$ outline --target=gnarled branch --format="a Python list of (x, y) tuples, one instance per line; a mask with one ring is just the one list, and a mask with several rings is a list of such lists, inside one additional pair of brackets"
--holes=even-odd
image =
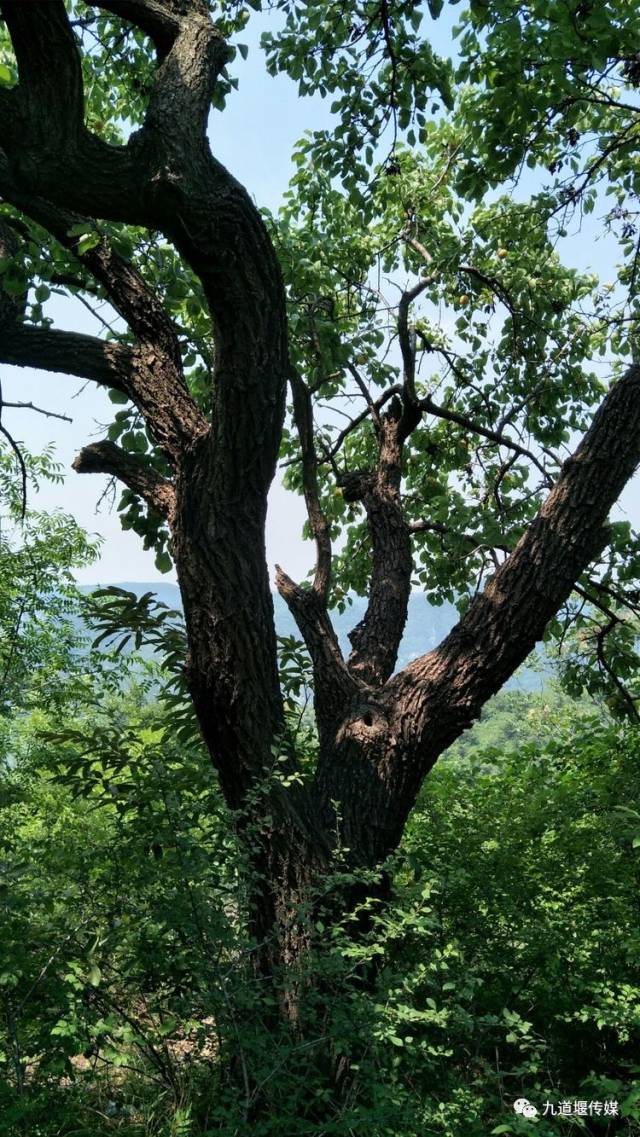
[[(16, 322), (7, 329), (0, 351), (0, 358), (23, 365), (28, 364), (79, 375), (113, 387), (127, 394), (140, 410), (158, 442), (174, 460), (195, 439), (209, 430), (209, 425), (194, 403), (184, 380), (177, 334), (159, 299), (137, 270), (119, 255), (97, 231), (95, 245), (82, 252), (81, 237), (83, 229), (89, 233), (96, 229), (95, 223), (64, 211), (37, 197), (16, 193), (14, 203), (34, 220), (43, 226), (89, 270), (105, 289), (113, 306), (126, 321), (136, 337), (133, 348), (103, 343), (95, 338), (49, 329), (28, 329)], [(52, 349), (51, 361), (47, 363), (46, 348)]]
[(152, 468), (133, 455), (107, 440), (103, 440), (84, 447), (73, 462), (73, 469), (79, 473), (102, 473), (115, 477), (144, 499), (148, 505), (172, 521), (175, 504), (175, 491), (171, 482), (164, 478)]

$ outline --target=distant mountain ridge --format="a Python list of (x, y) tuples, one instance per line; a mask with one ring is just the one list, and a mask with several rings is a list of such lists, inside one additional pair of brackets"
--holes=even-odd
[[(407, 621), (398, 656), (398, 669), (436, 647), (453, 627), (459, 618), (456, 608), (451, 604), (446, 602), (441, 606), (430, 605), (423, 594), (413, 591), (410, 596)], [(181, 610), (182, 606), (178, 585), (166, 582), (133, 582), (127, 581), (91, 586), (83, 586), (83, 592), (100, 587), (119, 587), (140, 596), (147, 592), (153, 592), (161, 602), (174, 609)], [(351, 650), (347, 633), (363, 618), (366, 608), (366, 599), (353, 595), (351, 603), (342, 614), (336, 610), (332, 611), (332, 620), (343, 652), (347, 653)], [(276, 629), (279, 635), (301, 637), (285, 601), (277, 592), (273, 596)], [(522, 667), (510, 682), (526, 690), (538, 689), (542, 684), (542, 674)]]

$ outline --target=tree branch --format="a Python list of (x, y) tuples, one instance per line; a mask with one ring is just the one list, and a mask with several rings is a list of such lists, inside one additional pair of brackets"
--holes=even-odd
[[(175, 329), (161, 302), (136, 269), (115, 252), (92, 221), (61, 210), (40, 198), (16, 193), (14, 200), (19, 209), (44, 227), (87, 268), (104, 287), (112, 304), (133, 331), (137, 342), (130, 348), (104, 343), (91, 337), (71, 334), (49, 330), (41, 338), (48, 336), (56, 367), (52, 368), (44, 358), (41, 364), (25, 356), (25, 363), (80, 375), (117, 388), (127, 394), (139, 408), (156, 440), (174, 460), (198, 437), (208, 432), (209, 425), (191, 397), (184, 380), (179, 344)], [(30, 333), (30, 341), (24, 326), (15, 325), (7, 334), (7, 342), (0, 347), (0, 358), (4, 350), (28, 351), (29, 343), (38, 351), (37, 337)], [(95, 232), (95, 245), (82, 253), (81, 235)], [(115, 374), (115, 363), (127, 367)], [(87, 361), (82, 358), (82, 349), (87, 348)], [(105, 363), (110, 371), (105, 375)]]
[(176, 29), (171, 47), (160, 62), (148, 106), (144, 129), (158, 139), (162, 138), (165, 158), (185, 156), (205, 135), (214, 87), (217, 79), (231, 55), (230, 49), (209, 17), (208, 5), (199, 0), (189, 5), (173, 2), (169, 5), (173, 10)]
[[(226, 50), (202, 0), (194, 4), (173, 0), (165, 2), (128, 3), (126, 15), (169, 30), (173, 43), (159, 66), (145, 124), (123, 147), (108, 146), (84, 129), (79, 136), (71, 127), (62, 148), (30, 147), (29, 124), (34, 115), (46, 122), (46, 103), (34, 108), (28, 98), (21, 100), (20, 122), (0, 110), (0, 141), (7, 155), (0, 154), (0, 193), (27, 213), (36, 196), (69, 215), (99, 217), (161, 230), (173, 243), (202, 281), (213, 318), (218, 364), (214, 380), (217, 452), (221, 479), (233, 485), (242, 467), (244, 480), (250, 468), (255, 488), (265, 495), (273, 476), (280, 441), (288, 367), (284, 288), (275, 252), (261, 217), (246, 192), (210, 154), (205, 127), (212, 84), (224, 63)], [(47, 3), (24, 4), (6, 0), (6, 10), (11, 10), (16, 50), (30, 53), (26, 40), (33, 34), (35, 45), (29, 59), (38, 58), (54, 81), (58, 65), (66, 67), (71, 31), (57, 53), (57, 41), (45, 60), (40, 56), (50, 24)], [(176, 418), (170, 423), (148, 422), (161, 445), (174, 451)], [(157, 387), (162, 386), (157, 357), (150, 381), (156, 408), (162, 406)], [(239, 462), (238, 446), (253, 438), (253, 461)], [(103, 280), (94, 263), (102, 248), (87, 253), (88, 266)], [(65, 23), (64, 6), (55, 0), (56, 21)], [(152, 400), (143, 398), (145, 416), (152, 412)], [(192, 435), (193, 415), (183, 434)]]
[(314, 675), (314, 701), (318, 726), (322, 743), (337, 729), (345, 714), (350, 702), (359, 689), (348, 671), (332, 624), (325, 605), (316, 592), (303, 589), (287, 576), (280, 566), (276, 566), (276, 588), (290, 609), (310, 654)]
[(377, 685), (384, 683), (393, 672), (406, 621), (413, 565), (410, 533), (404, 517), (400, 493), (402, 451), (404, 436), (403, 424), (406, 410), (396, 396), (387, 412), (380, 419), (378, 429), (378, 458), (375, 470), (353, 482), (350, 499), (361, 499), (365, 509), (372, 542), (372, 567), (368, 605), (363, 620), (348, 634), (353, 650), (348, 660), (349, 671), (368, 684)]
[(470, 432), (485, 438), (509, 449), (532, 462), (542, 475), (547, 486), (552, 484), (548, 473), (545, 468), (535, 454), (500, 431), (495, 431), (480, 424), (460, 413), (438, 405), (428, 396), (420, 401), (420, 407), (425, 412), (447, 421), (460, 425)]
[(36, 405), (32, 402), (13, 402), (2, 400), (0, 405), (0, 409), (8, 408), (13, 409), (17, 409), (30, 410), (43, 416), (49, 418), (54, 418), (68, 423), (72, 423), (72, 418), (67, 415), (51, 411)]
[[(22, 497), (21, 508), (21, 520), (24, 522), (26, 516), (27, 502), (27, 492), (28, 478), (26, 466), (22, 453), (17, 443), (11, 434), (3, 424), (0, 417), (0, 433), (7, 441), (10, 447), (13, 452), (19, 467), (21, 476), (21, 493)], [(0, 416), (1, 416), (2, 405), (0, 403)]]
[[(211, 314), (216, 350), (211, 428), (183, 385), (176, 349), (154, 317), (147, 335), (148, 298), (129, 266), (122, 265), (101, 239), (92, 250), (71, 249), (103, 284), (137, 337), (132, 393), (154, 437), (174, 460), (177, 499), (174, 543), (190, 644), (188, 682), (207, 744), (221, 775), (227, 799), (237, 808), (255, 773), (271, 767), (271, 741), (283, 723), (273, 612), (264, 545), (264, 526), (268, 490), (274, 475), (280, 445), (289, 367), (285, 292), (277, 256), (262, 218), (248, 194), (211, 154), (205, 130), (208, 101), (226, 54), (204, 0), (131, 1), (116, 14), (143, 20), (163, 51), (143, 128), (133, 134), (125, 146), (109, 146), (85, 130), (70, 129), (60, 149), (29, 146), (30, 106), (17, 89), (20, 114), (14, 116), (0, 91), (0, 192), (6, 201), (34, 217), (37, 202), (38, 220), (65, 244), (66, 220), (62, 231), (53, 216), (102, 219), (163, 232), (201, 281)], [(13, 4), (22, 8), (24, 29), (39, 22), (46, 4)], [(55, 82), (58, 52), (51, 50), (45, 64)], [(42, 102), (36, 111), (46, 123), (47, 105)]]
[(119, 391), (124, 394), (130, 395), (130, 379), (134, 365), (134, 352), (127, 346), (103, 341), (92, 336), (49, 328), (43, 328), (22, 324), (0, 325), (0, 361), (7, 364), (78, 376)]
[(135, 457), (110, 441), (104, 440), (89, 445), (83, 448), (72, 464), (74, 470), (79, 473), (101, 473), (116, 477), (135, 493), (142, 497), (151, 508), (165, 516), (171, 521), (175, 507), (175, 491), (172, 483)]
[(330, 581), (332, 552), (329, 526), (321, 507), (317, 479), (317, 461), (313, 433), (313, 412), (311, 394), (296, 369), (292, 368), (290, 380), (293, 394), (294, 416), (301, 444), (303, 485), (305, 499), (310, 527), (316, 543), (317, 557), (313, 586), (313, 590), (325, 605)]
[[(539, 513), (482, 594), (474, 600), (465, 616), (436, 650), (409, 664), (389, 685), (405, 740), (409, 737), (418, 749), (418, 760), (398, 771), (403, 790), (412, 801), (422, 778), (441, 751), (469, 726), (486, 700), (497, 691), (540, 640), (546, 626), (573, 589), (582, 572), (605, 545), (609, 537), (605, 525), (607, 515), (640, 462), (640, 367), (633, 365), (607, 395), (577, 450), (564, 464), (557, 481)], [(402, 764), (402, 746), (397, 760)]]
[(430, 279), (419, 280), (416, 285), (402, 293), (398, 309), (398, 334), (403, 363), (405, 395), (412, 403), (416, 403), (415, 388), (415, 369), (416, 355), (415, 344), (412, 340), (408, 324), (408, 318), (411, 304), (431, 283)]
[(365, 410), (355, 417), (338, 435), (330, 448), (325, 453), (322, 462), (331, 462), (337, 455), (346, 437), (371, 416), (376, 426), (379, 422), (379, 412), (386, 403), (396, 396), (402, 393), (402, 386), (394, 385), (386, 391), (373, 402), (369, 402)]
[(600, 628), (596, 637), (596, 652), (599, 665), (619, 692), (631, 721), (640, 724), (640, 713), (636, 705), (636, 701), (627, 689), (607, 660), (605, 650), (605, 641), (607, 636), (621, 621), (614, 616), (608, 623)]
[[(28, 4), (15, 0), (2, 0), (0, 10), (9, 31), (18, 64), (21, 126), (27, 131), (22, 141), (30, 147), (42, 147), (46, 153), (64, 151), (77, 143), (83, 124), (83, 87), (81, 66), (74, 36), (62, 0), (33, 0)], [(41, 114), (46, 105), (46, 115)]]
[(206, 15), (207, 10), (203, 0), (142, 0), (99, 0), (94, 6), (110, 12), (138, 27), (151, 38), (161, 59), (165, 57), (171, 49), (179, 32), (181, 18), (188, 13), (190, 8)]

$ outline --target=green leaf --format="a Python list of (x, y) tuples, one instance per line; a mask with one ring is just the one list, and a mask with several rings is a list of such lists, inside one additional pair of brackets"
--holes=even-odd
[(96, 964), (92, 964), (89, 971), (88, 976), (89, 983), (94, 987), (96, 987), (100, 984), (102, 976), (100, 968)]
[(172, 560), (170, 556), (165, 550), (156, 554), (155, 561), (156, 568), (162, 573), (167, 573), (171, 571), (172, 567)]
[(84, 233), (80, 238), (77, 244), (77, 253), (81, 256), (98, 246), (100, 242), (100, 236), (95, 233)]

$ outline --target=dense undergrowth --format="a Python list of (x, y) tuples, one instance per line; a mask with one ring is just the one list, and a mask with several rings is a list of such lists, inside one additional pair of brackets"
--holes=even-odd
[[(638, 908), (640, 738), (638, 731), (572, 710), (552, 696), (507, 695), (494, 720), (511, 720), (512, 742), (455, 752), (430, 776), (394, 867), (396, 897), (365, 943), (355, 944), (346, 925), (330, 933), (318, 924), (313, 968), (323, 993), (308, 997), (304, 1033), (295, 1038), (274, 1026), (275, 990), (264, 990), (251, 968), (253, 946), (244, 927), (244, 877), (232, 819), (222, 805), (212, 772), (197, 744), (172, 744), (166, 708), (146, 695), (143, 676), (118, 684), (77, 665), (64, 699), (43, 710), (41, 696), (4, 718), (0, 834), (3, 880), (0, 943), (1, 1052), (0, 1131), (4, 1137), (161, 1137), (213, 1134), (439, 1134), (459, 1137), (497, 1132), (553, 1134), (580, 1123), (589, 1132), (633, 1132), (640, 1109), (638, 1054), (640, 987)], [(617, 1102), (623, 1118), (544, 1116), (543, 1106), (568, 1101)], [(512, 1102), (525, 1096), (540, 1109), (535, 1122), (513, 1112)], [(374, 989), (361, 983), (362, 965), (371, 958), (379, 965)], [(335, 1089), (341, 1058), (347, 1085)]]
[[(387, 910), (372, 909), (369, 935), (355, 939), (350, 925), (313, 917), (314, 948), (306, 960), (313, 983), (300, 974), (301, 1020), (297, 1032), (278, 1025), (279, 983), (257, 978), (246, 915), (249, 878), (237, 836), (239, 822), (224, 805), (211, 767), (180, 696), (180, 630), (157, 610), (154, 624), (132, 600), (128, 624), (164, 650), (168, 675), (156, 660), (120, 652), (121, 638), (103, 654), (82, 640), (71, 567), (93, 556), (84, 536), (67, 518), (28, 515), (19, 543), (0, 535), (0, 1137), (267, 1137), (272, 1134), (354, 1137), (482, 1137), (490, 1133), (640, 1133), (640, 934), (638, 920), (640, 737), (637, 727), (617, 723), (589, 702), (573, 703), (550, 687), (541, 694), (506, 692), (496, 698), (479, 724), (448, 753), (429, 777), (391, 870), (396, 891)], [(314, 738), (301, 702), (291, 697), (288, 739), (313, 767)], [(281, 671), (294, 696), (304, 686), (304, 658), (286, 641)], [(328, 897), (347, 869), (337, 856), (334, 876), (322, 883)], [(523, 1097), (538, 1111), (530, 1118), (512, 1108)], [(102, 600), (107, 628), (117, 600)], [(287, 781), (276, 755), (272, 777)]]

